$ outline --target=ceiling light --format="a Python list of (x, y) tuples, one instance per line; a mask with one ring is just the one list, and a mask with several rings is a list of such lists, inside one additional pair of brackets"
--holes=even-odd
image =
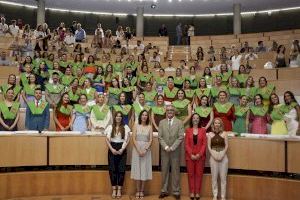
[(167, 1), (171, 3), (172, 1), (173, 0), (169, 0)]

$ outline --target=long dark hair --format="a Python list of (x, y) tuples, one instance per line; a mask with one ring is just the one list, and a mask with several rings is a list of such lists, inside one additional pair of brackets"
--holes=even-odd
[[(292, 102), (296, 102), (298, 105), (298, 103), (294, 95), (291, 91), (286, 91), (284, 94), (284, 97), (286, 93), (287, 94), (289, 94), (291, 96)], [(287, 104), (286, 99), (285, 101), (285, 97), (284, 99), (285, 104)]]
[[(56, 111), (58, 111), (62, 105), (63, 103), (63, 99), (65, 95), (68, 95), (69, 97), (68, 92), (64, 92), (66, 93), (63, 93), (61, 97), (59, 102), (56, 107)], [(68, 105), (72, 105), (70, 103), (70, 101), (69, 99)]]
[(199, 118), (198, 128), (201, 128), (201, 122), (200, 124), (201, 119), (199, 114), (197, 113), (193, 113), (190, 119), (190, 128), (193, 128), (193, 120), (192, 120), (195, 115), (197, 115)]
[(114, 138), (117, 133), (116, 132), (116, 116), (120, 114), (122, 118), (119, 128), (119, 130), (121, 133), (121, 138), (124, 139), (125, 137), (125, 129), (123, 121), (123, 115), (121, 111), (117, 111), (114, 116), (113, 120), (112, 129), (111, 138)]
[(272, 96), (276, 96), (276, 97), (278, 100), (278, 105), (279, 103), (279, 98), (277, 94), (273, 93), (274, 94), (271, 94), (269, 98), (270, 104), (268, 110), (268, 111), (270, 114), (273, 110), (275, 105), (272, 101)]
[(150, 121), (149, 116), (149, 112), (146, 110), (142, 110), (139, 115), (138, 120), (138, 124), (141, 125), (142, 123), (142, 119), (141, 119), (144, 112), (146, 112), (148, 116), (146, 121), (146, 125), (149, 125)]

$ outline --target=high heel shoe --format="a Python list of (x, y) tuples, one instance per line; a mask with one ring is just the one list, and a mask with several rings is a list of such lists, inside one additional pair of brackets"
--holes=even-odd
[(113, 191), (111, 196), (112, 196), (113, 199), (117, 198), (116, 197), (117, 190), (116, 187), (113, 187)]

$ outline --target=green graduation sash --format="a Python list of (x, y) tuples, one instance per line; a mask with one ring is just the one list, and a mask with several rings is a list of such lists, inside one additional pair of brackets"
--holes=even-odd
[(292, 102), (288, 105), (285, 104), (282, 108), (286, 114), (287, 113), (288, 113), (299, 104), (296, 102)]
[(130, 66), (133, 71), (135, 71), (137, 67), (137, 63), (134, 61), (132, 61), (128, 63), (127, 62), (126, 66)]
[(230, 95), (235, 96), (240, 96), (240, 88), (230, 87), (228, 89)]
[(228, 102), (224, 104), (222, 104), (218, 102), (214, 103), (214, 105), (216, 109), (219, 113), (227, 113), (233, 105), (231, 102)]
[(166, 85), (167, 79), (167, 77), (162, 77), (156, 76), (155, 79), (156, 84), (159, 85)]
[(182, 77), (175, 77), (174, 80), (174, 84), (177, 85), (182, 85), (184, 81), (184, 78)]
[[(20, 92), (22, 88), (20, 87), (22, 86), (16, 85), (15, 86), (13, 90), (14, 90), (14, 100), (16, 97)], [(3, 94), (6, 94), (7, 90), (11, 87), (13, 87), (7, 84), (5, 84), (1, 86), (1, 90)]]
[(43, 113), (48, 104), (49, 103), (42, 100), (41, 101), (41, 102), (39, 106), (37, 107), (36, 108), (35, 101), (32, 101), (28, 102), (28, 106), (30, 110), (33, 115), (39, 115)]
[(197, 95), (199, 99), (204, 95), (206, 95), (208, 98), (210, 95), (210, 88), (206, 88), (202, 89), (201, 88), (197, 88), (196, 91), (196, 95)]
[(240, 106), (235, 106), (235, 115), (241, 117), (242, 117), (246, 114), (249, 109), (249, 107), (247, 106), (244, 107)]
[(222, 78), (222, 82), (228, 82), (229, 78), (231, 77), (233, 72), (231, 71), (233, 70), (227, 70), (229, 71), (222, 74), (221, 73), (219, 74)]
[(15, 119), (19, 109), (20, 105), (20, 103), (18, 102), (13, 102), (12, 105), (11, 109), (9, 110), (6, 104), (4, 103), (6, 102), (0, 102), (0, 109), (3, 115), (4, 119)]
[(110, 87), (108, 89), (109, 93), (117, 96), (123, 91), (119, 88), (116, 88)]
[(199, 106), (195, 108), (195, 112), (201, 117), (203, 118), (207, 118), (210, 114), (212, 110), (212, 109), (211, 107), (207, 107)]
[(190, 90), (185, 90), (185, 93), (186, 97), (191, 99), (191, 97), (192, 99), (195, 93), (195, 90), (189, 89)]
[(205, 79), (207, 84), (210, 85), (212, 84), (212, 77), (211, 77), (207, 75), (204, 76)]
[(197, 88), (199, 84), (199, 78), (195, 76), (195, 78), (187, 77), (186, 76), (185, 80), (189, 80), (190, 82), (190, 87), (195, 88)]
[(95, 104), (92, 108), (92, 111), (94, 114), (97, 120), (104, 120), (109, 110), (109, 106), (105, 105), (104, 105), (100, 107), (100, 106), (96, 104), (96, 106)]
[(106, 84), (107, 83), (111, 83), (111, 81), (113, 77), (113, 75), (109, 76), (106, 76), (105, 79)]
[(188, 99), (183, 99), (185, 100), (177, 100), (172, 102), (173, 106), (177, 109), (180, 109), (187, 108), (187, 107), (190, 102)]
[(274, 85), (268, 84), (266, 87), (262, 88), (258, 88), (257, 90), (257, 94), (261, 94), (264, 100), (265, 99), (269, 99), (269, 98), (271, 95), (275, 87)]
[(132, 106), (130, 105), (122, 105), (124, 106), (118, 105), (113, 105), (113, 109), (117, 112), (121, 112), (122, 114), (127, 116), (131, 110)]
[(26, 73), (21, 73), (20, 78), (22, 85), (28, 84), (28, 81), (29, 83), (27, 76), (26, 78)]
[(252, 113), (256, 116), (265, 116), (268, 111), (268, 107), (266, 106), (252, 106), (250, 109)]
[(249, 75), (247, 74), (239, 74), (235, 76), (237, 77), (236, 78), (239, 82), (239, 83), (243, 84), (246, 83), (247, 78), (248, 80)]
[(163, 91), (164, 91), (165, 96), (168, 98), (175, 98), (176, 95), (179, 89), (175, 87), (172, 89), (172, 91), (170, 91), (170, 89), (168, 87), (164, 87)]
[(123, 68), (121, 64), (122, 63), (117, 63), (113, 64), (114, 73), (115, 72), (123, 72)]
[(165, 107), (163, 106), (153, 106), (151, 109), (154, 114), (159, 115), (165, 115), (166, 111)]
[(47, 59), (45, 61), (46, 66), (47, 64), (48, 69), (53, 69), (53, 61), (51, 61)]
[(61, 105), (59, 109), (59, 111), (65, 115), (70, 116), (72, 112), (73, 106), (69, 105), (66, 106), (68, 107), (66, 107), (62, 105)]
[(150, 101), (154, 101), (155, 98), (157, 94), (158, 93), (154, 90), (153, 90), (149, 92), (145, 91), (143, 93), (145, 96), (145, 101), (150, 102)]
[[(84, 82), (87, 78), (85, 76), (81, 76), (79, 79), (79, 85), (82, 86), (83, 86)], [(77, 76), (77, 78), (78, 78), (78, 77)]]
[(96, 89), (94, 88), (90, 88), (89, 92), (88, 93), (86, 89), (82, 89), (81, 92), (81, 94), (85, 94), (87, 96), (88, 100), (93, 100), (95, 97)]
[(83, 107), (83, 106), (79, 104), (75, 104), (74, 107), (75, 111), (81, 113), (82, 114), (86, 114), (90, 112), (90, 107), (88, 106)]
[(71, 82), (73, 81), (75, 77), (74, 77), (71, 75), (63, 75), (62, 80), (62, 84), (66, 86), (70, 86)]
[(97, 75), (97, 76), (93, 81), (93, 82), (98, 83), (99, 83), (103, 80), (103, 76), (101, 75)]
[(52, 77), (52, 76), (54, 72), (58, 73), (60, 78), (62, 78), (64, 74), (60, 71), (58, 70), (50, 70), (48, 71), (51, 77)]
[(150, 74), (140, 74), (139, 76), (139, 80), (142, 82), (149, 82), (152, 77), (152, 73), (148, 73)]
[(273, 109), (270, 115), (271, 119), (274, 120), (283, 120), (285, 112), (284, 105), (282, 104), (277, 104), (279, 105), (274, 105)]
[(49, 83), (45, 85), (46, 88), (50, 94), (57, 94), (61, 93), (64, 88), (64, 86), (60, 84), (59, 83), (56, 87), (56, 89), (53, 84), (49, 84)]
[(133, 77), (130, 82), (131, 82), (131, 85), (134, 86), (135, 86), (137, 82), (137, 78), (135, 77)]
[(33, 89), (32, 87), (31, 89), (31, 85), (24, 85), (23, 89), (26, 95), (34, 96), (34, 93), (35, 89), (40, 87), (40, 85), (34, 85)]
[(211, 93), (214, 98), (217, 97), (220, 91), (227, 91), (227, 87), (223, 85), (219, 87), (212, 87), (211, 89)]
[(240, 88), (240, 92), (241, 96), (243, 95), (247, 96), (248, 100), (250, 99), (251, 100), (253, 99), (256, 93), (257, 88), (255, 87), (251, 87), (250, 90), (249, 88), (247, 92), (247, 88)]
[(59, 61), (59, 65), (64, 68), (66, 68), (69, 63), (64, 61)]
[(133, 107), (136, 114), (137, 112), (138, 116), (142, 110), (150, 111), (148, 110), (152, 109), (147, 105), (146, 104), (142, 107), (144, 108), (141, 108), (139, 103), (135, 102), (134, 104), (133, 102)]
[(79, 94), (81, 93), (78, 89), (74, 94), (71, 88), (70, 91), (68, 93), (69, 97), (71, 101), (76, 101), (77, 102), (79, 98)]
[(134, 86), (130, 86), (128, 87), (124, 87), (123, 86), (122, 91), (127, 93), (130, 92), (134, 91), (136, 87)]

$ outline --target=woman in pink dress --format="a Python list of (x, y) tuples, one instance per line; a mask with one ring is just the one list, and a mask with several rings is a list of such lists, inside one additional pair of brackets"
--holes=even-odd
[(256, 134), (266, 134), (268, 133), (267, 126), (269, 120), (268, 111), (268, 107), (263, 105), (263, 98), (260, 94), (256, 94), (254, 98), (254, 107), (253, 105), (250, 109), (250, 116), (249, 121), (251, 124), (249, 129), (251, 133)]

